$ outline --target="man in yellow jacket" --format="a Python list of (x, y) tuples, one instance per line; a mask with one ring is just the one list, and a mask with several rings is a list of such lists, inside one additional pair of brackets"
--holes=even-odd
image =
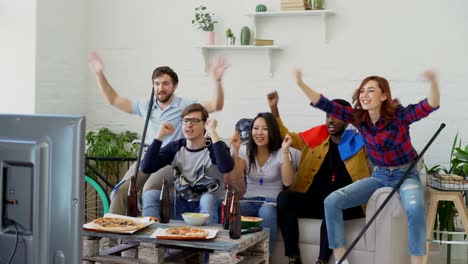
[[(302, 154), (295, 182), (291, 190), (282, 191), (278, 196), (277, 201), (278, 222), (281, 230), (285, 246), (285, 255), (289, 257), (289, 264), (302, 263), (298, 243), (299, 236), (298, 223), (298, 218), (324, 219), (324, 208), (323, 201), (330, 193), (360, 179), (370, 176), (369, 165), (362, 138), (355, 130), (346, 130), (347, 125), (344, 121), (327, 115), (326, 124), (315, 127), (303, 132), (298, 133), (290, 132), (280, 118), (278, 107), (278, 95), (276, 91), (268, 95), (268, 101), (272, 114), (277, 118), (282, 138), (288, 133), (293, 140), (292, 147), (300, 150)], [(332, 252), (329, 248), (325, 220), (321, 224), (319, 258), (316, 264), (327, 263)], [(352, 219), (363, 217), (364, 213), (362, 207), (354, 207), (344, 211), (344, 219)], [(332, 101), (345, 105), (350, 105), (346, 100), (336, 99)]]

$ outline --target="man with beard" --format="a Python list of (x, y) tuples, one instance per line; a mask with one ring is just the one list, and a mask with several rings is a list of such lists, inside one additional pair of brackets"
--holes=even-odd
[[(302, 150), (302, 154), (295, 182), (292, 189), (280, 192), (277, 199), (278, 222), (282, 233), (285, 247), (285, 255), (289, 257), (289, 263), (302, 263), (298, 243), (299, 239), (298, 218), (323, 219), (320, 231), (320, 249), (317, 264), (327, 263), (332, 253), (328, 243), (327, 232), (324, 216), (324, 201), (327, 196), (334, 191), (362, 178), (371, 176), (362, 138), (355, 130), (346, 130), (347, 124), (341, 120), (328, 115), (326, 117), (326, 124), (312, 128), (306, 131), (298, 133), (290, 132), (283, 123), (280, 117), (278, 107), (278, 95), (276, 91), (268, 95), (268, 102), (272, 113), (278, 121), (282, 137), (289, 133), (293, 141), (291, 147)], [(344, 219), (352, 219), (363, 217), (364, 213), (361, 207), (354, 207), (344, 211)], [(336, 99), (332, 101), (347, 106), (351, 106), (346, 100)]]
[[(155, 95), (155, 102), (152, 109), (146, 138), (150, 140), (154, 139), (159, 128), (163, 122), (169, 122), (174, 128), (174, 133), (162, 139), (162, 146), (168, 143), (183, 137), (180, 116), (184, 108), (197, 101), (195, 100), (178, 97), (174, 93), (178, 86), (178, 75), (169, 67), (163, 66), (155, 69), (152, 75), (152, 84)], [(103, 72), (104, 64), (102, 60), (96, 52), (92, 52), (89, 58), (89, 65), (91, 70), (96, 76), (98, 85), (103, 96), (110, 105), (124, 112), (137, 115), (143, 118), (147, 115), (149, 100), (135, 101), (119, 95), (111, 86)], [(222, 83), (222, 79), (224, 71), (227, 67), (223, 59), (219, 59), (212, 72), (215, 82), (215, 90), (213, 99), (206, 101), (200, 103), (209, 113), (222, 110), (224, 103), (224, 97)], [(126, 215), (127, 195), (129, 181), (127, 181), (135, 172), (135, 163), (129, 169), (121, 182), (114, 187), (111, 196), (110, 213)], [(147, 181), (150, 175), (139, 172), (136, 185), (139, 190), (144, 185), (144, 190), (152, 189), (158, 187), (163, 178), (171, 177), (171, 173), (170, 165), (158, 171), (154, 178), (153, 182)]]

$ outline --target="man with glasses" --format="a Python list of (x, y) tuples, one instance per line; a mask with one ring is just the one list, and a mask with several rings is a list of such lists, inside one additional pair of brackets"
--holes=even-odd
[[(162, 140), (175, 132), (175, 128), (170, 122), (163, 122), (152, 144), (148, 147), (147, 152), (142, 162), (142, 172), (150, 174), (168, 165), (173, 167), (176, 196), (171, 195), (171, 215), (173, 219), (182, 219), (181, 215), (185, 212), (198, 212), (210, 214), (209, 223), (218, 223), (218, 209), (220, 197), (215, 194), (216, 189), (222, 190), (218, 184), (214, 190), (207, 185), (214, 185), (221, 178), (223, 173), (228, 173), (233, 169), (234, 163), (228, 147), (219, 137), (216, 131), (217, 123), (215, 119), (208, 120), (208, 112), (201, 104), (195, 103), (185, 108), (182, 113), (182, 131), (185, 138), (173, 141), (162, 147)], [(143, 216), (159, 217), (159, 206), (161, 191), (154, 189), (143, 192)], [(205, 136), (205, 131), (209, 133), (209, 138)]]
[[(182, 129), (180, 119), (180, 114), (185, 107), (195, 102), (195, 100), (178, 97), (174, 93), (178, 86), (178, 75), (169, 67), (164, 66), (154, 69), (152, 76), (152, 84), (155, 94), (155, 101), (148, 126), (147, 139), (153, 139), (162, 123), (167, 122), (171, 124), (174, 128), (174, 133), (161, 140), (163, 146), (174, 140), (182, 138)], [(103, 72), (104, 64), (102, 60), (97, 53), (93, 52), (89, 58), (89, 64), (91, 71), (95, 74), (101, 93), (108, 103), (114, 107), (124, 112), (137, 115), (143, 118), (146, 117), (149, 104), (149, 100), (135, 101), (119, 95), (111, 86)], [(223, 59), (219, 59), (214, 67), (212, 72), (215, 82), (215, 91), (212, 99), (201, 103), (209, 113), (222, 110), (224, 103), (224, 97), (222, 83), (222, 79), (224, 72), (227, 67)], [(127, 195), (129, 181), (126, 180), (135, 174), (135, 163), (129, 169), (122, 180), (114, 189), (111, 194), (110, 213), (126, 215)], [(150, 175), (139, 172), (137, 179), (137, 188), (140, 189), (144, 185), (144, 190), (158, 188), (164, 178), (171, 174), (170, 167), (161, 170), (157, 173), (160, 177), (152, 177), (153, 182), (146, 182)]]

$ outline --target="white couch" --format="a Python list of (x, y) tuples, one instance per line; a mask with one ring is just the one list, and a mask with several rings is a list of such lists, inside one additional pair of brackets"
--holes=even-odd
[[(407, 238), (407, 224), (406, 215), (402, 206), (398, 192), (391, 199), (365, 234), (356, 245), (348, 257), (350, 263), (369, 264), (401, 264), (410, 263), (410, 257), (408, 253)], [(299, 242), (301, 256), (304, 264), (313, 264), (318, 260), (319, 247), (320, 225), (322, 220), (310, 219), (299, 219), (299, 231), (300, 229)], [(345, 221), (346, 241), (347, 245), (351, 244), (361, 231), (365, 224), (373, 215), (389, 194), (392, 188), (381, 188), (374, 192), (367, 204), (366, 211), (366, 218)], [(287, 257), (284, 256), (284, 245), (279, 229), (278, 236), (273, 255), (270, 259), (273, 264), (281, 264), (288, 263)], [(334, 263), (333, 255), (329, 263)]]

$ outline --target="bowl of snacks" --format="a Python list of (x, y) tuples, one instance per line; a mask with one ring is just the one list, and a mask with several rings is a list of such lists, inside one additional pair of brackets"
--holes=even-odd
[(243, 229), (247, 229), (251, 227), (261, 227), (263, 222), (263, 218), (257, 217), (245, 216), (241, 216), (241, 228)]
[(206, 213), (184, 213), (183, 212), (182, 217), (187, 224), (193, 226), (198, 226), (202, 225), (209, 219), (210, 215)]

